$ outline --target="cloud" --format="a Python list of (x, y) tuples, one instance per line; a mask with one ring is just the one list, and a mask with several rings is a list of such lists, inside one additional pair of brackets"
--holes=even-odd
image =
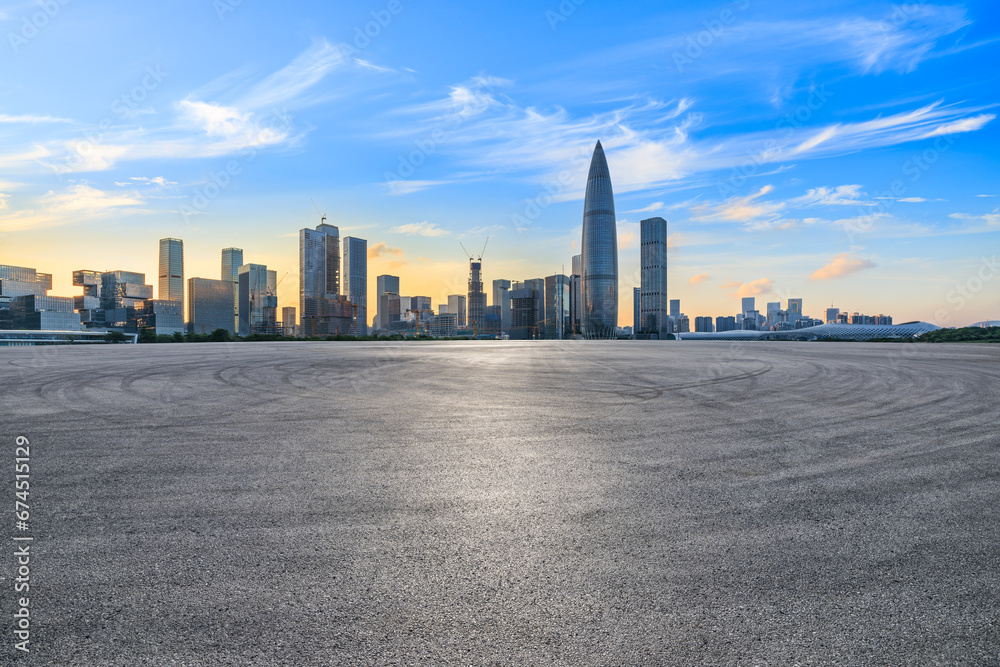
[(10, 194), (0, 193), (0, 210), (9, 209), (9, 202)]
[(175, 182), (167, 181), (164, 177), (160, 176), (160, 177), (151, 178), (143, 177), (130, 177), (130, 180), (150, 185), (157, 185), (161, 186), (174, 185), (178, 184)]
[(954, 213), (949, 216), (954, 219), (970, 221), (975, 221), (982, 222), (991, 227), (1000, 227), (1000, 209), (997, 209), (992, 212), (982, 215), (974, 215), (959, 213)]
[(770, 202), (757, 203), (757, 200), (773, 191), (773, 185), (765, 185), (758, 191), (750, 195), (742, 197), (733, 197), (720, 204), (713, 206), (708, 204), (704, 204), (694, 207), (697, 214), (693, 219), (700, 220), (719, 220), (746, 223), (765, 218), (771, 218), (778, 212), (785, 208), (786, 204), (779, 202), (770, 203)]
[(436, 237), (448, 235), (449, 231), (441, 228), (434, 224), (425, 221), (418, 223), (410, 223), (393, 227), (388, 230), (389, 232), (410, 235), (416, 235), (428, 237)]
[(858, 259), (849, 257), (848, 253), (841, 253), (833, 258), (828, 264), (812, 273), (809, 278), (810, 281), (817, 281), (843, 277), (850, 274), (876, 267), (875, 263), (869, 260)]
[(134, 196), (119, 194), (109, 194), (85, 184), (80, 184), (69, 187), (65, 192), (59, 193), (51, 191), (42, 197), (42, 201), (51, 213), (69, 213), (81, 215), (91, 215), (104, 212), (109, 209), (142, 205), (144, 201)]
[(376, 259), (389, 256), (403, 257), (403, 249), (388, 246), (386, 242), (381, 242), (368, 247), (368, 259)]
[(746, 283), (740, 281), (728, 280), (720, 285), (720, 289), (730, 292), (730, 296), (734, 298), (739, 298), (764, 295), (773, 292), (773, 283), (772, 279), (762, 278)]
[(981, 114), (974, 117), (966, 118), (943, 124), (919, 138), (928, 138), (959, 133), (963, 133), (977, 131), (996, 118), (996, 114)]
[(406, 195), (442, 185), (450, 184), (455, 181), (443, 180), (391, 180), (386, 182), (390, 195)]
[(689, 285), (694, 285), (711, 279), (711, 276), (707, 273), (703, 273), (693, 276), (689, 281)]
[(843, 185), (832, 188), (828, 187), (811, 188), (805, 195), (791, 200), (790, 204), (803, 207), (808, 206), (861, 205), (872, 205), (872, 202), (861, 201), (861, 185)]
[(10, 115), (0, 114), (0, 123), (11, 124), (29, 124), (52, 123), (73, 123), (73, 120), (55, 117), (48, 115), (43, 116), (26, 114), (27, 115)]
[(626, 212), (633, 213), (650, 213), (662, 210), (665, 206), (664, 202), (656, 202), (646, 207), (628, 211)]

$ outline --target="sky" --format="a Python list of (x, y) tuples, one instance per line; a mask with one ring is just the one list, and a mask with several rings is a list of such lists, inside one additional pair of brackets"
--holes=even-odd
[(342, 233), (369, 240), (369, 303), (374, 304), (377, 274), (400, 275), (402, 294), (431, 296), (436, 305), (467, 289), (468, 252), (483, 256), (484, 281), (529, 279), (570, 272), (572, 256), (579, 253), (586, 170), (597, 139), (605, 148), (613, 182), (619, 235), (620, 325), (632, 324), (631, 289), (639, 284), (639, 222), (655, 215), (669, 220), (669, 295), (689, 317), (737, 314), (744, 295), (763, 303), (803, 297), (805, 314), (822, 318), (827, 307), (955, 327), (1000, 316), (1000, 270), (995, 255), (1000, 237), (1000, 72), (1000, 12), (992, 2), (890, 4), (878, 2), (612, 2), (591, 0), (483, 3), (395, 0), (277, 3), (248, 0), (175, 0), (169, 3), (50, 0), (0, 4), (0, 262), (55, 274), (52, 295), (73, 296), (72, 269), (142, 271), (154, 286), (160, 237), (185, 240), (185, 277), (219, 278), (221, 248), (242, 247), (245, 260), (279, 271), (279, 306), (298, 305), (298, 229), (317, 226), (322, 212)]

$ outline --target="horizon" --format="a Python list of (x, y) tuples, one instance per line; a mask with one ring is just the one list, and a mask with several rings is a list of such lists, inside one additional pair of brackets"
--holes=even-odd
[[(619, 326), (632, 324), (632, 288), (639, 285), (639, 220), (658, 216), (669, 221), (668, 290), (689, 318), (736, 314), (745, 295), (763, 302), (803, 298), (805, 315), (822, 318), (827, 307), (955, 327), (1000, 318), (995, 255), (984, 252), (1000, 228), (996, 68), (1000, 19), (987, 3), (893, 5), (849, 2), (790, 8), (771, 2), (681, 3), (667, 10), (643, 2), (627, 10), (582, 2), (465, 7), (391, 0), (330, 8), (314, 1), (275, 11), (232, 0), (184, 1), (163, 9), (115, 2), (15, 5), (0, 12), (10, 66), (0, 76), (9, 92), (0, 109), (0, 262), (53, 274), (52, 296), (74, 296), (73, 269), (138, 271), (155, 287), (159, 238), (184, 240), (186, 278), (219, 278), (222, 248), (242, 247), (246, 263), (265, 264), (281, 278), (278, 307), (298, 306), (298, 231), (319, 224), (321, 210), (344, 236), (364, 238), (369, 244), (369, 326), (375, 311), (376, 275), (399, 275), (401, 294), (431, 296), (434, 307), (465, 291), (469, 265), (460, 243), (474, 249), (490, 238), (482, 269), (489, 300), (494, 279), (518, 281), (566, 273), (579, 250), (586, 172), (595, 141), (604, 145), (614, 189), (619, 249)], [(113, 47), (86, 49), (95, 38)]]

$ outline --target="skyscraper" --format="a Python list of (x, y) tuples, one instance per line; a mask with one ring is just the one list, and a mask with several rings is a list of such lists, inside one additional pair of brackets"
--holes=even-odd
[(641, 287), (639, 329), (635, 331), (659, 336), (667, 333), (667, 221), (660, 216), (640, 221)]
[(389, 312), (383, 309), (383, 295), (388, 294), (394, 294), (395, 298), (392, 302), (395, 306), (395, 311), (391, 314), (395, 316), (395, 321), (399, 320), (399, 298), (400, 282), (399, 277), (386, 274), (377, 277), (377, 297), (378, 301), (375, 328), (380, 329), (388, 329), (390, 321)]
[(270, 294), (274, 271), (268, 271), (267, 266), (255, 264), (247, 264), (239, 268), (238, 281), (240, 318), (238, 333), (241, 336), (247, 336), (252, 333), (263, 332), (276, 326), (276, 298)]
[(571, 263), (572, 266), (570, 280), (570, 322), (573, 335), (580, 333), (581, 329), (582, 296), (581, 287), (581, 283), (582, 259), (581, 255), (573, 255)]
[(744, 318), (748, 318), (748, 313), (755, 310), (755, 297), (742, 297), (742, 305), (741, 314), (743, 314)]
[(637, 287), (633, 287), (633, 337), (637, 337), (641, 330), (641, 288)]
[(183, 241), (179, 239), (167, 238), (160, 240), (159, 247), (158, 300), (176, 301), (181, 303), (181, 312), (184, 313), (184, 280)]
[(611, 179), (603, 147), (598, 140), (591, 161), (586, 188), (582, 229), (581, 275), (582, 279), (581, 287), (583, 299), (582, 325), (584, 337), (614, 339), (616, 335), (618, 315), (618, 262), (616, 220)]
[(496, 279), (492, 281), (493, 289), (493, 298), (492, 305), (500, 307), (501, 331), (508, 331), (510, 326), (511, 317), (509, 293), (511, 285), (511, 281), (502, 279)]
[(343, 248), (343, 277), (344, 291), (350, 302), (356, 306), (356, 335), (367, 335), (367, 240), (351, 237), (345, 237)]
[(675, 299), (673, 300), (669, 300), (670, 318), (676, 322), (681, 317), (680, 304), (680, 299)]
[(232, 314), (234, 285), (231, 280), (215, 280), (194, 277), (188, 280), (188, 330), (196, 334), (210, 334), (217, 329), (223, 329), (236, 334)]
[(229, 280), (233, 283), (234, 307), (233, 305), (234, 324), (231, 328), (233, 332), (238, 330), (238, 280), (239, 267), (244, 265), (243, 250), (239, 248), (231, 247), (222, 250), (222, 257), (221, 274), (220, 279), (225, 280)]
[(448, 312), (453, 313), (457, 315), (457, 326), (461, 329), (468, 327), (466, 304), (466, 296), (462, 295), (449, 295), (448, 300)]
[(470, 275), (468, 283), (468, 326), (482, 330), (486, 306), (486, 296), (484, 292), (484, 287), (481, 270), (482, 266), (481, 261), (470, 261)]
[(544, 304), (545, 308), (545, 315), (543, 332), (544, 338), (562, 340), (565, 336), (569, 321), (569, 276), (556, 274), (545, 278)]
[[(300, 272), (299, 313), (301, 324), (300, 331), (313, 333), (325, 332), (325, 327), (315, 320), (330, 314), (328, 301), (335, 301), (340, 293), (340, 243), (338, 227), (324, 223), (317, 226), (315, 230), (302, 229), (299, 234)], [(245, 320), (241, 312), (240, 317), (241, 322)]]
[(787, 314), (788, 312), (788, 321), (793, 323), (803, 319), (802, 303), (804, 301), (800, 298), (795, 299), (788, 299)]

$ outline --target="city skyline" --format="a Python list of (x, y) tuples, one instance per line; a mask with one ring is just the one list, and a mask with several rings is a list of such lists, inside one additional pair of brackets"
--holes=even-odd
[[(185, 276), (215, 278), (220, 248), (241, 247), (247, 259), (289, 276), (279, 290), (279, 306), (298, 306), (297, 230), (319, 224), (312, 197), (346, 237), (367, 238), (369, 275), (399, 274), (407, 294), (429, 294), (436, 304), (467, 289), (468, 265), (459, 246), (491, 238), (482, 281), (564, 275), (580, 249), (580, 215), (590, 150), (599, 138), (615, 178), (619, 254), (618, 325), (631, 325), (631, 290), (639, 284), (639, 220), (661, 215), (670, 223), (669, 297), (682, 299), (692, 316), (736, 312), (744, 295), (771, 302), (801, 295), (816, 318), (826, 305), (954, 326), (998, 317), (997, 291), (983, 288), (981, 272), (996, 273), (983, 250), (1000, 227), (996, 182), (998, 137), (994, 75), (981, 65), (996, 59), (998, 18), (987, 3), (905, 5), (842, 2), (788, 12), (775, 2), (621, 8), (584, 4), (457, 8), (441, 5), (349, 3), (336, 13), (317, 3), (301, 3), (279, 17), (242, 3), (224, 11), (183, 1), (173, 8), (115, 7), (119, 20), (101, 27), (113, 49), (105, 53), (80, 48), (86, 16), (72, 4), (63, 6), (31, 39), (7, 41), (13, 65), (1, 76), (14, 95), (0, 107), (0, 262), (54, 273), (53, 295), (73, 295), (72, 270), (126, 270), (158, 275), (152, 244), (164, 237), (185, 239)], [(192, 50), (143, 32), (151, 25), (183, 25), (200, 47)], [(13, 7), (0, 16), (6, 34), (20, 35), (29, 8)], [(100, 81), (77, 82), (63, 63), (109, 73)], [(463, 28), (433, 49), (415, 49), (432, 31)], [(264, 48), (246, 38), (266, 26), (282, 35)], [(518, 54), (517, 43), (543, 49), (540, 58)], [(378, 303), (370, 280), (367, 301)]]

